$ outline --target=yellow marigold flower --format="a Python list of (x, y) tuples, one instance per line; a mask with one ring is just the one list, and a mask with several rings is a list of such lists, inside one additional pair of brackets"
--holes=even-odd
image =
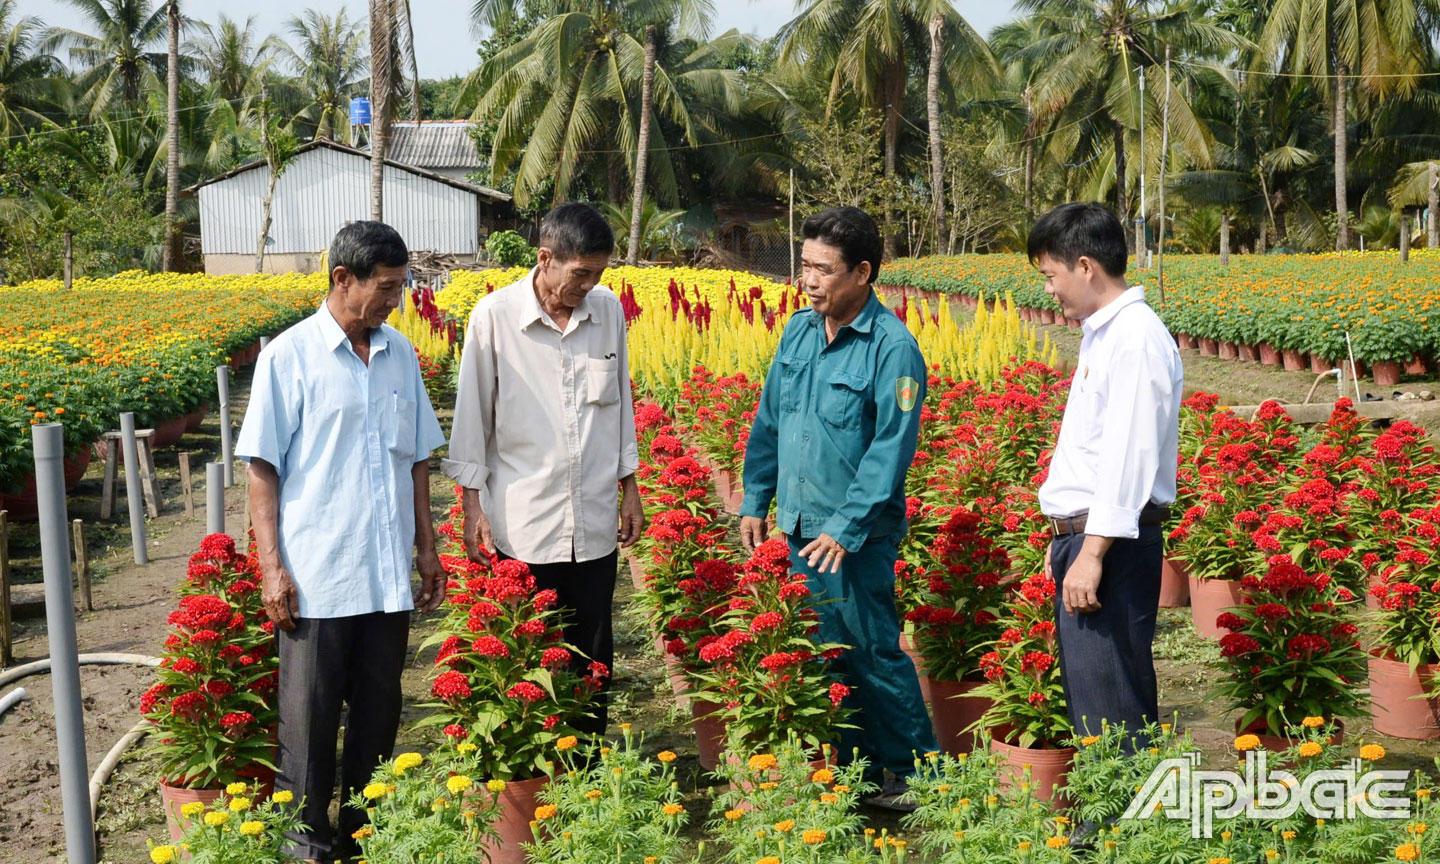
[(388, 785), (381, 783), (370, 783), (363, 788), (362, 794), (366, 799), (373, 800), (383, 797), (389, 790)]
[(677, 803), (666, 803), (662, 808), (662, 812), (667, 816), (675, 816), (684, 812), (684, 807)]
[(772, 825), (776, 831), (783, 833), (791, 831), (795, 826), (794, 820), (783, 820)]
[(1231, 859), (1227, 857), (1213, 857), (1209, 859), (1209, 864), (1232, 864)]
[(668, 764), (673, 762), (677, 759), (677, 755), (674, 752), (667, 750), (659, 752), (656, 757), (658, 761)]
[(1159, 725), (1163, 732), (1169, 732), (1172, 728), (1172, 723), (1163, 723)]
[(1019, 841), (1018, 848), (1020, 852), (1029, 852), (1032, 845), (1030, 841)]
[(962, 830), (956, 830), (954, 834), (955, 839), (963, 841), (965, 837), (965, 832)]
[(1323, 749), (1319, 743), (1312, 741), (1306, 741), (1301, 744), (1298, 749), (1299, 755), (1303, 757), (1311, 757), (1319, 755)]
[(892, 837), (889, 840), (890, 845), (896, 849), (903, 850), (908, 846), (907, 841)]
[(619, 724), (619, 728), (622, 732), (627, 731), (632, 728), (632, 724), (627, 722)]
[(408, 770), (418, 766), (423, 763), (423, 757), (417, 753), (410, 752), (399, 755), (395, 760), (393, 769), (393, 773), (397, 776), (402, 776)]
[(838, 802), (838, 796), (831, 793), (824, 793), (819, 798), (820, 802), (826, 804), (834, 804)]
[(239, 833), (244, 836), (256, 836), (262, 833), (265, 829), (265, 825), (262, 821), (254, 820), (242, 822), (239, 828)]
[(1053, 849), (1059, 849), (1069, 844), (1069, 838), (1064, 835), (1054, 835), (1047, 838), (1046, 843), (1048, 848)]
[(564, 751), (574, 748), (578, 744), (578, 740), (576, 736), (564, 736), (557, 741), (555, 746), (557, 750)]
[(1431, 789), (1427, 788), (1417, 789), (1415, 794), (1418, 800), (1429, 800), (1432, 793)]
[(748, 761), (748, 766), (751, 771), (758, 771), (767, 770), (773, 768), (778, 764), (775, 755), (768, 754), (756, 754), (751, 756)]
[(766, 791), (778, 788), (779, 783), (772, 781), (766, 781), (758, 784), (758, 788)]
[(1273, 849), (1265, 849), (1264, 853), (1267, 864), (1273, 864), (1278, 860), (1279, 854), (1277, 850)]
[(1423, 835), (1428, 829), (1428, 825), (1425, 823), (1414, 823), (1407, 826), (1406, 832), (1417, 835)]
[(229, 814), (223, 811), (213, 811), (205, 814), (204, 823), (210, 827), (218, 827), (226, 824), (229, 820)]
[(244, 795), (248, 787), (246, 783), (242, 782), (234, 782), (227, 785), (224, 790), (227, 795), (234, 796)]
[(843, 784), (839, 784), (833, 787), (833, 791), (837, 793), (846, 793), (851, 791), (851, 787), (847, 785)]
[(1229, 841), (1233, 837), (1233, 833), (1229, 830), (1225, 830), (1221, 832), (1221, 837), (1222, 841)]
[(986, 802), (988, 806), (996, 806), (999, 800), (997, 796), (987, 796)]
[(174, 846), (168, 845), (155, 846), (150, 851), (150, 860), (155, 864), (171, 864), (176, 858), (176, 851)]
[(732, 821), (740, 819), (744, 816), (744, 811), (737, 809), (731, 809), (724, 812), (724, 817), (728, 820)]
[(1283, 840), (1288, 841), (1292, 841), (1296, 838), (1297, 834), (1294, 830), (1284, 830), (1281, 835)]
[(873, 842), (874, 848), (879, 849), (883, 849), (885, 844), (883, 840), (877, 837)]
[(469, 741), (464, 741), (455, 746), (458, 753), (467, 754), (473, 752), (477, 749), (477, 745)]
[(449, 778), (446, 782), (446, 786), (449, 792), (453, 795), (457, 795), (468, 789), (472, 786), (472, 781), (468, 776), (462, 775), (456, 775)]
[(825, 830), (815, 829), (812, 829), (802, 832), (802, 841), (808, 845), (816, 845), (824, 841), (827, 837)]
[(868, 837), (876, 833), (874, 828), (865, 828), (863, 833)]
[(1117, 846), (1116, 841), (1112, 840), (1105, 840), (1103, 845), (1106, 850), (1114, 850)]
[(603, 757), (608, 756), (611, 751), (611, 747), (600, 747), (599, 754)]
[(1148, 751), (1150, 755), (1158, 755), (1160, 751), (1159, 752), (1159, 748), (1153, 747), (1149, 747)]
[(250, 799), (242, 797), (231, 798), (229, 805), (229, 809), (233, 812), (241, 812), (250, 808), (251, 803)]
[(774, 856), (766, 856), (757, 860), (756, 864), (781, 864), (780, 859)]
[(505, 781), (498, 779), (492, 779), (487, 782), (486, 786), (487, 790), (493, 794), (498, 794), (504, 791), (506, 787)]
[(372, 827), (368, 825), (365, 825), (351, 834), (352, 839), (360, 840), (365, 839), (373, 835), (374, 832)]
[(1317, 728), (1322, 727), (1325, 723), (1324, 718), (1319, 716), (1307, 716), (1302, 721), (1302, 725), (1306, 728)]
[(948, 792), (952, 787), (948, 784), (941, 784), (935, 788), (935, 792), (942, 793)]
[(960, 798), (957, 803), (960, 807), (969, 807), (971, 803), (971, 799), (967, 798)]
[(1056, 816), (1053, 820), (1056, 824), (1061, 826), (1070, 824), (1070, 818), (1063, 816)]
[(1385, 757), (1386, 752), (1382, 745), (1375, 744), (1368, 744), (1360, 747), (1360, 758), (1369, 761), (1377, 761)]
[(833, 782), (834, 778), (833, 772), (827, 768), (821, 768), (813, 773), (811, 777), (812, 782), (827, 784)]
[(1091, 746), (1100, 740), (1098, 736), (1092, 736), (1084, 736), (1080, 742), (1082, 746), (1087, 747)]
[(646, 856), (643, 860), (643, 864), (658, 864), (659, 860), (657, 856)]
[(544, 804), (535, 808), (534, 813), (534, 817), (535, 821), (544, 821), (554, 817), (558, 811), (556, 805)]
[(1251, 734), (1246, 734), (1237, 737), (1234, 741), (1235, 749), (1241, 752), (1253, 750), (1260, 746), (1260, 741), (1257, 735)]
[(1394, 853), (1396, 859), (1406, 862), (1413, 861), (1417, 859), (1419, 855), (1419, 850), (1415, 845), (1406, 843), (1396, 847)]
[(294, 798), (293, 792), (286, 790), (282, 790), (274, 793), (272, 797), (272, 802), (283, 804), (292, 802)]
[(593, 789), (586, 792), (584, 797), (589, 800), (592, 801), (598, 800), (603, 794), (599, 789)]
[(191, 802), (183, 805), (180, 809), (181, 815), (187, 819), (197, 816), (205, 810), (205, 804), (201, 802)]

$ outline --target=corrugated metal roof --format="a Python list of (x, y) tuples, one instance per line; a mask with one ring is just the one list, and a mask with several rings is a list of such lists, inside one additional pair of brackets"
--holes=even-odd
[(450, 168), (479, 169), (485, 165), (470, 134), (472, 124), (467, 121), (428, 121), (417, 125), (412, 122), (392, 122), (387, 158), (403, 163), (429, 169)]

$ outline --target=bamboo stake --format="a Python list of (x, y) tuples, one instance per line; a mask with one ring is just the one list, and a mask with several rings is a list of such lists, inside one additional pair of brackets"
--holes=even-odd
[(186, 517), (192, 519), (195, 515), (193, 495), (193, 487), (190, 466), (190, 454), (182, 451), (179, 455), (179, 464)]
[(72, 523), (72, 530), (73, 536), (72, 543), (74, 550), (76, 574), (83, 607), (86, 612), (94, 612), (90, 567), (88, 563), (88, 553), (85, 541), (83, 523), (82, 519), (74, 519)]

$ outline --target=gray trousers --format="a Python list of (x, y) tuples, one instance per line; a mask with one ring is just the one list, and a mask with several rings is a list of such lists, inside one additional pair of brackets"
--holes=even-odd
[[(328, 860), (339, 850), (353, 849), (349, 836), (366, 822), (365, 811), (344, 806), (354, 792), (367, 784), (378, 762), (391, 756), (401, 714), (401, 674), (406, 657), (410, 612), (376, 613), (337, 618), (300, 618), (292, 631), (275, 630), (279, 644), (278, 730), (279, 770), (275, 787), (294, 793), (309, 833), (295, 837), (291, 851), (296, 857)], [(343, 702), (348, 709), (341, 767), (339, 843), (331, 831), (328, 812), (336, 781), (336, 746)]]
[[(1102, 561), (1102, 576), (1098, 592), (1099, 611), (1070, 614), (1064, 610), (1061, 590), (1065, 573), (1083, 546), (1084, 534), (1063, 535), (1053, 540), (1051, 565), (1057, 588), (1055, 600), (1062, 683), (1068, 710), (1077, 737), (1100, 734), (1103, 720), (1113, 725), (1123, 723), (1129, 733), (1138, 733), (1146, 724), (1158, 720), (1158, 689), (1152, 654), (1158, 607), (1164, 542), (1159, 525), (1140, 526), (1138, 539), (1115, 539)], [(1127, 736), (1127, 751), (1149, 744)]]

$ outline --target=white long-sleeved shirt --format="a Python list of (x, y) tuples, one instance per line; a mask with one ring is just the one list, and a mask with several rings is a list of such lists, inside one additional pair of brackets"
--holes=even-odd
[(617, 548), (618, 481), (636, 472), (638, 460), (623, 308), (614, 292), (597, 285), (574, 311), (563, 333), (542, 309), (533, 289), (534, 270), (525, 278), (480, 300), (467, 323), (449, 455), (441, 469), (463, 487), (479, 490), (482, 509), (489, 520), (498, 550), (533, 565), (599, 559)]
[(1083, 321), (1079, 358), (1047, 480), (1038, 492), (1041, 511), (1048, 517), (1066, 517), (1087, 513), (1086, 534), (1117, 538), (1137, 538), (1140, 510), (1148, 503), (1167, 505), (1175, 501), (1179, 411), (1183, 387), (1183, 370), (1178, 351), (1164, 324), (1146, 303), (1144, 289), (1136, 285)]

